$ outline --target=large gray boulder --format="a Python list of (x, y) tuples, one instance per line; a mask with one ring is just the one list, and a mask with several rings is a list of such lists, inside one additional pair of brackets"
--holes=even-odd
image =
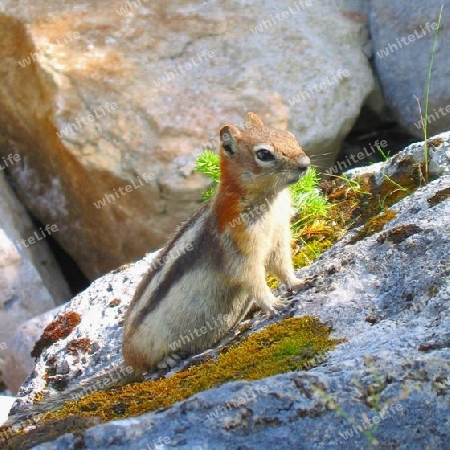
[(440, 7), (444, 4), (444, 9), (431, 79), (428, 113), (428, 136), (450, 129), (450, 84), (448, 80), (448, 68), (450, 64), (450, 32), (448, 25), (450, 18), (450, 2), (443, 0), (429, 0), (425, 2), (420, 0), (371, 0), (370, 26), (376, 71), (379, 77), (386, 101), (390, 105), (401, 125), (407, 128), (409, 132), (418, 137), (423, 137), (423, 128), (421, 124), (421, 116), (416, 98), (420, 100), (422, 112), (425, 115), (425, 99), (427, 80), (434, 36), (437, 25)]
[(269, 0), (255, 4), (245, 1), (221, 2), (199, 0), (170, 2), (165, 0), (125, 2), (121, 0), (105, 1), (5, 0), (4, 9), (9, 15), (0, 16), (0, 53), (0, 156), (14, 148), (28, 163), (10, 168), (23, 203), (43, 222), (56, 222), (60, 231), (55, 237), (91, 280), (124, 263), (128, 263), (161, 246), (178, 223), (188, 217), (198, 205), (208, 180), (194, 172), (194, 159), (205, 148), (217, 149), (219, 127), (226, 123), (241, 124), (246, 111), (255, 110), (268, 124), (293, 131), (309, 154), (317, 155), (314, 164), (328, 167), (359, 115), (361, 108), (374, 86), (372, 71), (363, 50), (367, 43), (367, 19), (359, 2)]
[[(310, 266), (301, 270), (299, 276), (309, 281), (307, 287), (295, 296), (290, 306), (281, 316), (315, 315), (331, 326), (335, 337), (346, 337), (347, 341), (313, 362), (311, 370), (288, 373), (257, 381), (232, 383), (198, 394), (163, 411), (99, 425), (94, 422), (82, 426), (91, 428), (62, 436), (45, 444), (45, 428), (34, 435), (35, 449), (48, 450), (75, 448), (82, 442), (85, 449), (130, 448), (144, 448), (146, 444), (185, 449), (293, 448), (316, 449), (362, 449), (378, 443), (381, 448), (418, 449), (425, 448), (442, 449), (450, 439), (448, 406), (449, 402), (450, 336), (450, 133), (433, 138), (436, 147), (430, 148), (430, 182), (391, 207), (393, 215), (380, 230), (363, 238), (360, 228), (353, 230)], [(120, 347), (123, 313), (141, 276), (150, 263), (150, 256), (121, 272), (108, 274), (70, 302), (58, 313), (79, 312), (81, 321), (68, 336), (56, 342), (42, 353), (31, 376), (21, 389), (9, 420), (34, 428), (37, 413), (59, 406), (67, 393), (88, 385), (101, 370), (121, 364)], [(423, 143), (412, 145), (387, 162), (352, 171), (350, 177), (369, 177), (375, 186), (416, 168), (423, 159)], [(88, 338), (95, 349), (81, 357), (67, 352), (70, 340)], [(255, 318), (250, 324), (255, 330), (268, 323)], [(67, 421), (53, 426), (56, 430)], [(105, 374), (106, 386), (111, 378)]]
[[(84, 450), (128, 449), (233, 450), (243, 449), (256, 450), (267, 448), (278, 450), (293, 449), (316, 450), (363, 450), (373, 448), (408, 450), (413, 449), (445, 449), (449, 438), (448, 394), (449, 352), (444, 350), (412, 360), (404, 359), (399, 365), (385, 359), (360, 370), (347, 370), (336, 373), (290, 373), (255, 382), (236, 382), (197, 395), (162, 412), (96, 426), (80, 433), (69, 433), (50, 443), (34, 446), (33, 450), (52, 450), (75, 449), (82, 441)], [(381, 386), (380, 410), (372, 409), (367, 402), (371, 391)]]

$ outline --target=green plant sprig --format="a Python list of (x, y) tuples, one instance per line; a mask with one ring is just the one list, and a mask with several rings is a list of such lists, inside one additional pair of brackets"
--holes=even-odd
[(418, 103), (422, 126), (424, 133), (424, 178), (426, 184), (429, 180), (429, 159), (428, 136), (428, 117), (429, 99), (431, 82), (432, 70), (434, 62), (434, 56), (436, 51), (437, 43), (441, 22), (444, 5), (445, 4), (441, 4), (441, 6), (438, 18), (438, 22), (434, 37), (427, 79), (425, 95), (425, 110), (423, 115), (422, 112), (420, 101), (416, 95), (417, 104)]
[(205, 175), (212, 180), (212, 186), (208, 190), (203, 193), (203, 200), (205, 201), (214, 195), (218, 184), (220, 176), (219, 157), (218, 155), (210, 150), (205, 150), (202, 154), (197, 157), (196, 162), (196, 171)]

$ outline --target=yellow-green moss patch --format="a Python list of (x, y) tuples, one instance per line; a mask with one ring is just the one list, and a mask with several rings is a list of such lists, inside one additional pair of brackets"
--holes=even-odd
[(297, 251), (294, 254), (293, 259), (294, 267), (298, 269), (309, 265), (324, 252), (332, 246), (337, 239), (337, 236), (335, 239), (331, 239), (323, 238), (324, 239), (317, 238), (309, 240), (305, 245), (299, 246)]
[(274, 289), (278, 287), (279, 282), (277, 278), (271, 275), (270, 275), (266, 277), (266, 283), (268, 284), (269, 288), (273, 290)]
[(139, 415), (143, 413), (168, 407), (197, 393), (220, 385), (226, 382), (236, 380), (256, 380), (282, 373), (306, 368), (316, 356), (332, 349), (343, 340), (331, 339), (329, 335), (330, 330), (315, 317), (306, 316), (299, 318), (289, 318), (252, 335), (246, 340), (227, 349), (215, 360), (208, 361), (164, 379), (130, 384), (90, 394), (77, 401), (67, 402), (60, 410), (43, 414), (40, 419), (45, 422), (52, 420), (59, 420), (72, 415), (80, 417), (97, 417), (105, 421)]
[[(134, 383), (87, 395), (79, 400), (67, 402), (60, 409), (35, 416), (33, 422), (38, 427), (27, 431), (20, 428), (7, 427), (5, 431), (9, 436), (7, 448), (29, 448), (28, 443), (46, 442), (46, 437), (41, 433), (47, 429), (52, 430), (59, 429), (58, 424), (64, 424), (64, 432), (80, 431), (84, 418), (95, 418), (104, 422), (115, 419), (140, 415), (144, 413), (168, 407), (197, 393), (236, 380), (256, 380), (282, 373), (310, 368), (315, 361), (321, 360), (318, 356), (333, 348), (346, 339), (330, 339), (330, 329), (314, 317), (305, 316), (300, 318), (288, 318), (248, 337), (245, 341), (230, 347), (223, 351), (216, 360), (210, 360), (164, 379)], [(53, 432), (52, 439), (56, 437)], [(85, 422), (87, 427), (90, 422)]]

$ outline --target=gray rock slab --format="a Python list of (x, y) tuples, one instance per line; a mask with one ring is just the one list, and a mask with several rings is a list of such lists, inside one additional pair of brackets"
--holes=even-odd
[[(297, 294), (283, 316), (315, 315), (332, 327), (332, 336), (348, 340), (311, 363), (312, 370), (284, 374), (253, 382), (228, 383), (216, 389), (200, 393), (165, 410), (96, 426), (78, 433), (61, 436), (53, 442), (37, 445), (35, 449), (76, 449), (82, 441), (85, 449), (159, 448), (214, 449), (302, 448), (307, 449), (366, 449), (378, 443), (380, 448), (411, 449), (444, 449), (450, 438), (449, 390), (450, 348), (450, 188), (449, 164), (450, 148), (447, 134), (440, 137), (442, 144), (431, 156), (433, 163), (439, 162), (439, 177), (402, 200), (390, 208), (398, 214), (378, 232), (359, 241), (354, 239), (359, 229), (353, 230), (311, 265), (300, 270), (298, 275), (309, 281), (305, 289)], [(122, 272), (106, 275), (65, 307), (85, 311), (82, 321), (69, 337), (46, 350), (37, 363), (34, 374), (22, 388), (11, 420), (34, 414), (40, 409), (31, 405), (34, 393), (42, 390), (50, 399), (62, 394), (43, 380), (49, 356), (68, 363), (67, 386), (85, 382), (108, 363), (119, 364), (120, 322), (125, 305), (148, 262), (142, 261)], [(86, 361), (71, 360), (64, 350), (68, 340), (88, 334), (99, 344), (97, 352)], [(423, 153), (423, 146), (415, 143), (390, 161), (364, 169), (379, 175), (383, 170), (391, 171)], [(253, 331), (267, 325), (267, 319), (257, 318), (252, 321)], [(123, 303), (110, 310), (108, 299), (121, 298)]]

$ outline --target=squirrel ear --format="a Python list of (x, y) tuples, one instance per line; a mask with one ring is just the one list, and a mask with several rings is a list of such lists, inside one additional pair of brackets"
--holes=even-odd
[(246, 114), (245, 123), (245, 127), (246, 129), (250, 129), (254, 127), (260, 128), (264, 127), (264, 125), (260, 117), (255, 113), (250, 111)]
[(240, 135), (240, 131), (235, 127), (231, 125), (226, 125), (221, 128), (219, 133), (220, 135), (220, 142), (222, 147), (227, 154), (232, 155), (236, 152), (237, 148), (237, 139)]

